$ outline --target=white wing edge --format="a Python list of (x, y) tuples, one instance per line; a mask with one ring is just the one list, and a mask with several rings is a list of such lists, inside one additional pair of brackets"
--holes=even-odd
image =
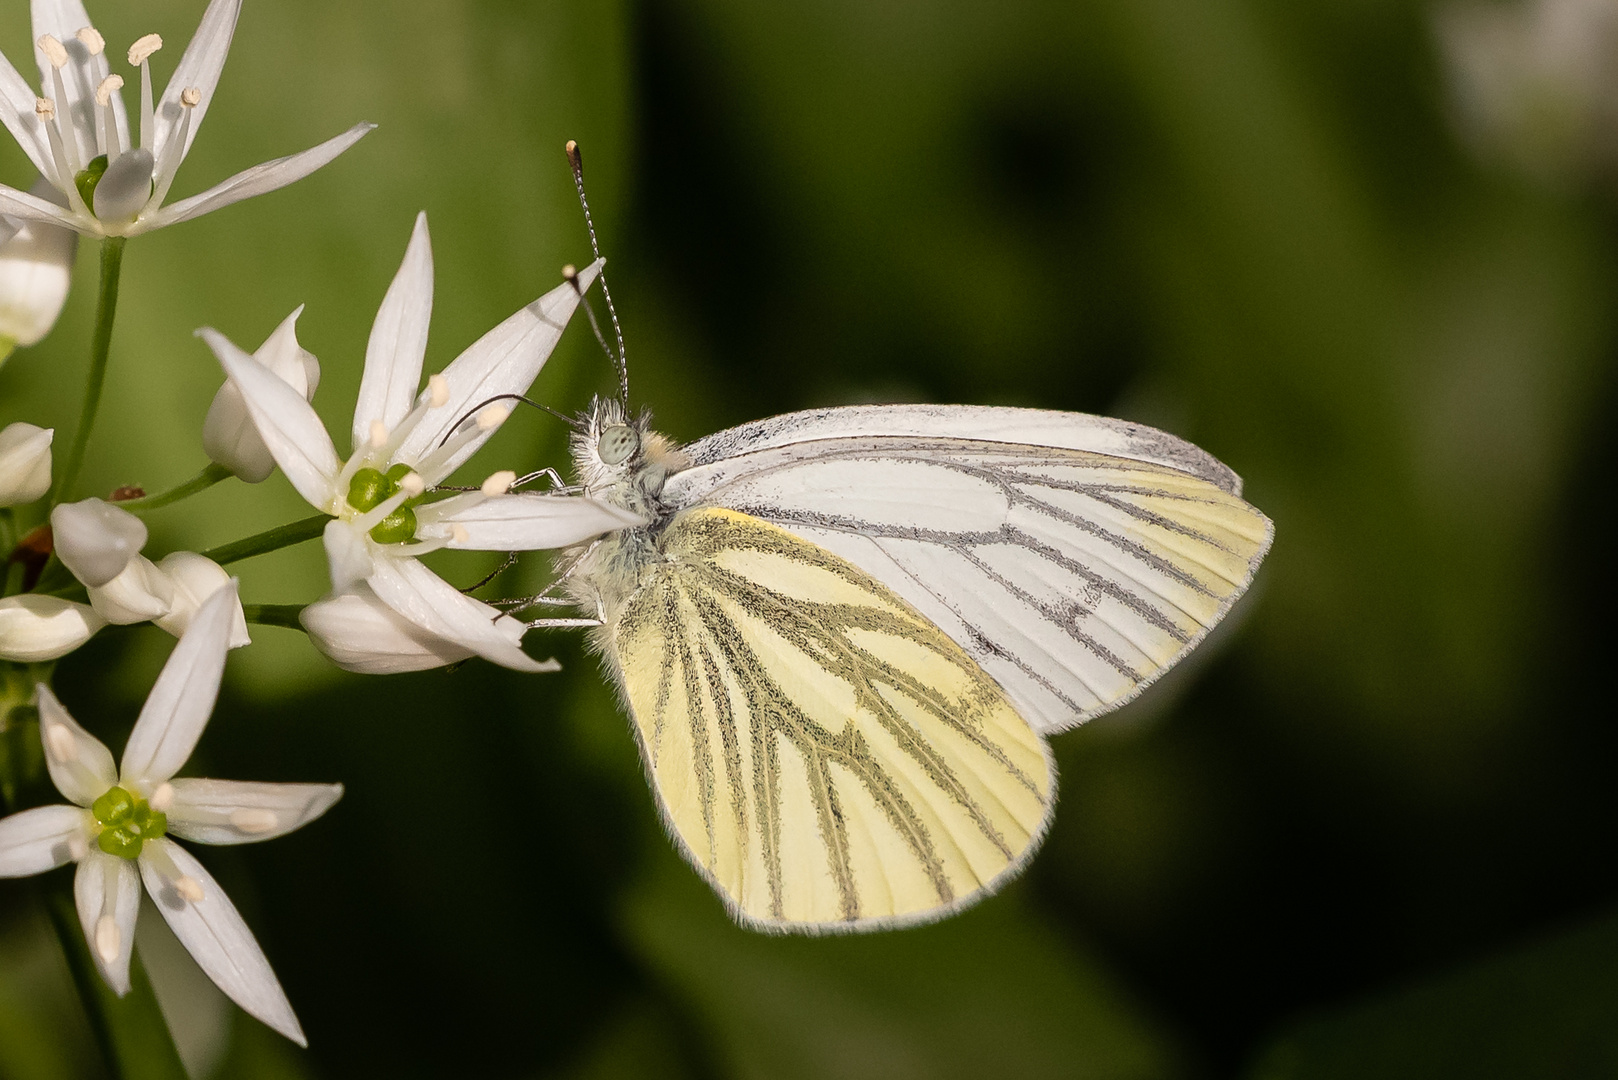
[(1200, 448), (1176, 436), (1136, 423), (1088, 414), (1008, 407), (948, 405), (866, 405), (801, 411), (756, 421), (709, 435), (682, 448), (694, 465), (670, 480), (671, 487), (679, 480), (683, 489), (708, 486), (700, 482), (706, 468), (755, 452), (804, 443), (863, 437), (935, 437), (1088, 451), (1162, 465), (1203, 479), (1234, 495), (1241, 495), (1241, 480), (1234, 471)]

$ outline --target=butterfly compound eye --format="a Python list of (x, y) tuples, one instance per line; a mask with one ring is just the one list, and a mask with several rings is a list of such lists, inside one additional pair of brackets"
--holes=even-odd
[(633, 429), (625, 425), (612, 425), (602, 431), (598, 441), (597, 451), (600, 461), (607, 465), (620, 465), (631, 457), (638, 447), (638, 436)]

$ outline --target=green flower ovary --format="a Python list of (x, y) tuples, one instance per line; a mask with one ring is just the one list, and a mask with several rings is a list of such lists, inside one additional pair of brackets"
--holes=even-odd
[(94, 193), (109, 165), (109, 157), (104, 154), (92, 159), (85, 168), (76, 174), (74, 182), (86, 206), (94, 209)]
[[(401, 480), (413, 470), (408, 464), (398, 463), (389, 468), (385, 474), (375, 468), (363, 468), (357, 471), (351, 480), (347, 500), (350, 506), (362, 512), (371, 510), (398, 493)], [(411, 499), (392, 512), (370, 531), (371, 537), (379, 543), (405, 543), (415, 538), (418, 523), (412, 507), (417, 500)]]
[(90, 810), (102, 829), (96, 840), (101, 850), (108, 854), (131, 860), (138, 857), (146, 841), (162, 838), (167, 832), (166, 814), (152, 810), (145, 800), (120, 787), (114, 787), (94, 802)]

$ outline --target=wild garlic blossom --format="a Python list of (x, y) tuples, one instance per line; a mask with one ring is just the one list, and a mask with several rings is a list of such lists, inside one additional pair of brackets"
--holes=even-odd
[(102, 978), (120, 997), (130, 990), (129, 970), (142, 884), (158, 910), (205, 973), (242, 1009), (302, 1046), (307, 1044), (291, 1005), (246, 923), (207, 870), (169, 835), (204, 844), (250, 844), (288, 834), (324, 814), (343, 795), (341, 785), (256, 783), (173, 778), (190, 756), (214, 709), (230, 637), (236, 590), (233, 582), (205, 603), (165, 664), (133, 729), (117, 770), (107, 747), (81, 727), (43, 683), (36, 687), (41, 737), (51, 780), (71, 805), (36, 807), (0, 820), (0, 877), (26, 877), (76, 862), (75, 897), (83, 930)]
[(54, 430), (19, 421), (0, 429), (0, 508), (29, 503), (41, 499), (50, 488)]
[[(306, 609), (305, 628), (335, 662), (354, 671), (411, 670), (475, 655), (521, 671), (551, 670), (520, 650), (524, 625), (463, 594), (419, 561), (420, 556), (439, 549), (514, 551), (562, 547), (611, 530), (644, 523), (625, 511), (578, 496), (507, 492), (516, 474), (496, 471), (478, 489), (431, 501), (428, 494), (466, 461), (508, 417), (511, 408), (499, 398), (527, 392), (600, 266), (593, 265), (490, 330), (418, 392), (434, 291), (428, 221), (423, 213), (373, 324), (354, 418), (352, 455), (341, 460), (325, 428), (303, 393), (212, 328), (199, 331), (224, 367), (275, 462), (312, 507), (333, 517), (324, 534), (333, 587), (332, 601)], [(374, 608), (377, 601), (414, 628), (414, 635)]]
[(186, 220), (294, 182), (330, 162), (373, 127), (363, 123), (309, 150), (253, 167), (193, 197), (164, 206), (178, 168), (189, 151), (215, 92), (240, 12), (241, 0), (212, 0), (160, 98), (154, 97), (150, 60), (164, 45), (158, 34), (148, 34), (131, 43), (125, 55), (132, 77), (139, 80), (140, 112), (138, 132), (132, 129), (122, 98), (126, 77), (114, 71), (104, 38), (92, 25), (80, 0), (32, 0), (33, 34), (42, 83), (37, 95), (8, 59), (0, 56), (0, 119), (65, 205), (0, 184), (0, 215), (63, 226), (88, 236), (132, 236)]
[[(93, 498), (59, 505), (52, 510), (51, 519), (55, 555), (86, 588), (91, 607), (106, 624), (125, 625), (149, 621), (178, 636), (183, 633), (202, 603), (230, 581), (224, 569), (200, 554), (176, 551), (155, 564), (141, 553), (149, 536), (144, 522), (116, 504)], [(240, 647), (250, 643), (244, 612), (237, 601), (232, 624), (231, 647)]]

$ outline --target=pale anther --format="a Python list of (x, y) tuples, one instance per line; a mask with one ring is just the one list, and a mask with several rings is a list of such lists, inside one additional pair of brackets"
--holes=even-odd
[(54, 119), (56, 115), (56, 106), (52, 99), (45, 97), (36, 98), (36, 113), (42, 121), (48, 122)]
[(101, 34), (92, 27), (86, 26), (77, 31), (76, 36), (79, 41), (84, 44), (91, 55), (98, 55), (105, 49), (105, 41)]
[(576, 267), (572, 264), (565, 264), (561, 271), (561, 274), (565, 280), (571, 280), (577, 276)]
[(463, 524), (455, 523), (452, 528), (451, 538), (451, 542), (460, 545), (466, 545), (470, 540), (470, 533)]
[(164, 783), (155, 790), (147, 803), (153, 811), (160, 813), (166, 813), (172, 805), (175, 797), (175, 791), (172, 784)]
[(192, 108), (198, 105), (201, 99), (201, 92), (199, 88), (195, 87), (190, 87), (183, 90), (180, 95), (180, 100), (182, 105), (187, 108)]
[(426, 483), (418, 473), (410, 472), (399, 480), (399, 489), (407, 495), (412, 498), (421, 494), (425, 491)]
[(52, 725), (46, 729), (45, 738), (52, 756), (63, 762), (71, 762), (76, 760), (78, 756), (77, 744), (72, 734), (66, 727), (59, 725)]
[(201, 902), (204, 898), (205, 894), (200, 882), (193, 878), (182, 875), (173, 882), (175, 892), (183, 899), (193, 904)]
[(161, 49), (163, 44), (161, 37), (155, 33), (150, 33), (139, 38), (130, 47), (128, 53), (128, 62), (133, 66), (138, 66), (153, 54)]
[(372, 446), (379, 448), (386, 444), (389, 435), (388, 428), (381, 419), (373, 419), (369, 426), (369, 438)]
[(38, 47), (54, 68), (60, 69), (67, 63), (68, 53), (60, 41), (49, 33), (40, 37), (37, 42)]
[(111, 74), (104, 79), (95, 91), (95, 100), (99, 106), (108, 106), (112, 93), (122, 88), (124, 84), (123, 78), (116, 74)]
[(499, 426), (510, 414), (510, 409), (500, 404), (493, 404), (482, 410), (478, 415), (476, 420), (478, 428), (484, 431), (489, 431)]
[(231, 812), (229, 819), (231, 825), (243, 832), (251, 834), (267, 833), (277, 828), (280, 823), (278, 816), (272, 811), (261, 809), (242, 809)]
[(480, 489), (483, 494), (491, 497), (506, 494), (517, 477), (513, 470), (500, 470), (490, 475), (482, 484)]
[(97, 954), (104, 963), (110, 964), (116, 961), (121, 953), (121, 933), (115, 920), (109, 915), (102, 915), (97, 922), (95, 930), (95, 945)]
[(447, 378), (440, 374), (434, 374), (428, 378), (429, 396), (429, 407), (434, 408), (439, 408), (447, 404), (449, 397), (449, 384)]

